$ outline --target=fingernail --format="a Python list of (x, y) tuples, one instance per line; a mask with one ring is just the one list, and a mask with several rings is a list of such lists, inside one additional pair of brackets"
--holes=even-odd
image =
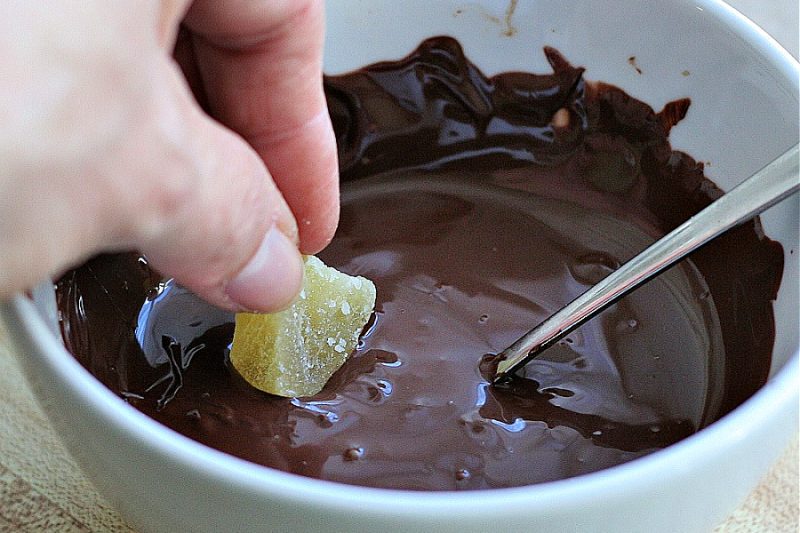
[(267, 312), (272, 312), (285, 308), (296, 297), (302, 282), (302, 259), (296, 246), (276, 226), (272, 226), (265, 236), (259, 248), (251, 259), (235, 278), (229, 282), (226, 288), (227, 295), (244, 310)]

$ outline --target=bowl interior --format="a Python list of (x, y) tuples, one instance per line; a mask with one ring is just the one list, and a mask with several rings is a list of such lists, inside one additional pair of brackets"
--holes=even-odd
[[(404, 57), (424, 38), (436, 35), (452, 35), (460, 41), (467, 56), (488, 75), (504, 71), (551, 72), (542, 52), (543, 45), (556, 47), (572, 64), (586, 67), (586, 79), (612, 83), (658, 110), (671, 101), (688, 96), (692, 103), (687, 116), (669, 134), (674, 149), (683, 151), (706, 164), (705, 174), (726, 191), (767, 164), (798, 141), (797, 123), (799, 74), (797, 62), (771, 38), (724, 3), (712, 0), (647, 3), (618, 0), (583, 0), (566, 9), (561, 3), (524, 0), (516, 2), (475, 2), (411, 0), (401, 3), (342, 0), (328, 5), (329, 26), (324, 62), (327, 74), (342, 73), (376, 61)], [(778, 324), (772, 369), (773, 374), (798, 350), (798, 253), (800, 205), (797, 194), (761, 216), (766, 233), (785, 246), (784, 278), (775, 307)]]

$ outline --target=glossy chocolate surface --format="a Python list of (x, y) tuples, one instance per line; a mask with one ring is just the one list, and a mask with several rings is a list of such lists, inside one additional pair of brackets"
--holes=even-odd
[(99, 379), (136, 408), (190, 438), (254, 462), (303, 475), (368, 486), (422, 490), (458, 490), (517, 486), (578, 475), (622, 463), (676, 442), (723, 415), (753, 393), (766, 380), (774, 337), (772, 305), (784, 265), (781, 246), (764, 237), (757, 221), (742, 226), (697, 252), (693, 257), (626, 298), (528, 365), (523, 374), (502, 388), (490, 386), (485, 377), (489, 357), (720, 194), (691, 156), (670, 150), (667, 133), (687, 112), (689, 100), (677, 100), (658, 113), (614, 87), (589, 81), (554, 50), (545, 49), (553, 74), (504, 73), (488, 79), (464, 57), (456, 41), (442, 37), (427, 40), (409, 57), (326, 79), (326, 92), (339, 143), (344, 205), (338, 235), (320, 257), (340, 270), (373, 278), (379, 291), (376, 312), (355, 353), (318, 396), (298, 399), (275, 398), (247, 386), (229, 365), (227, 354), (233, 331), (232, 316), (211, 308), (148, 268), (146, 260), (133, 253), (98, 257), (62, 278), (58, 292), (65, 340), (72, 353)]

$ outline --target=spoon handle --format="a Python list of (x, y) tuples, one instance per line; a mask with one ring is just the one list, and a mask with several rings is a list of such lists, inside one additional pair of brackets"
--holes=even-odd
[(550, 346), (640, 285), (652, 278), (704, 244), (731, 228), (748, 220), (797, 191), (800, 187), (798, 175), (798, 144), (662, 238), (657, 241), (523, 336), (497, 356), (499, 362), (494, 379), (495, 383), (502, 381), (539, 353)]

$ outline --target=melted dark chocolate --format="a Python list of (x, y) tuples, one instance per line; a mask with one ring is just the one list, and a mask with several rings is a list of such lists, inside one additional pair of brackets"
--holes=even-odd
[(669, 147), (668, 132), (688, 112), (688, 99), (669, 104), (659, 113), (613, 86), (588, 82), (554, 50), (546, 49), (554, 74), (505, 73), (488, 79), (473, 66), (451, 38), (434, 38), (402, 61), (377, 64), (347, 75), (326, 78), (325, 86), (339, 144), (344, 206), (336, 239), (320, 256), (341, 271), (369, 276), (379, 288), (376, 312), (355, 353), (315, 398), (275, 398), (247, 386), (228, 365), (227, 354), (233, 331), (232, 316), (213, 309), (151, 270), (137, 254), (102, 256), (67, 274), (57, 287), (66, 346), (95, 376), (141, 411), (190, 438), (254, 462), (304, 475), (368, 486), (432, 490), (477, 489), (523, 485), (573, 476), (618, 464), (674, 443), (723, 415), (752, 394), (766, 379), (774, 337), (772, 306), (784, 264), (781, 246), (764, 237), (757, 221), (739, 227), (625, 299), (540, 356), (505, 387), (491, 387), (481, 373), (488, 358), (646, 246), (721, 194), (703, 175), (703, 165)]

